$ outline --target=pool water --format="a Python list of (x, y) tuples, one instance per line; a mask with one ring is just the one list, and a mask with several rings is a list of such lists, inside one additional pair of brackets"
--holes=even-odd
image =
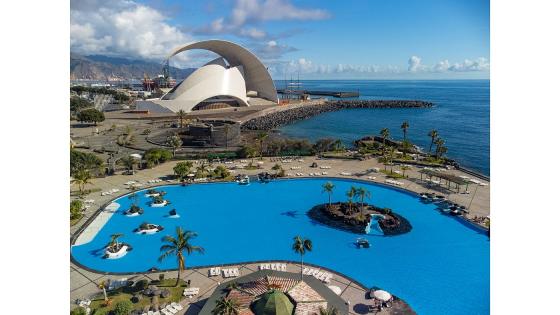
[[(71, 247), (74, 260), (87, 267), (101, 272), (143, 272), (153, 267), (164, 269), (176, 268), (176, 262), (172, 257), (158, 263), (162, 235), (175, 235), (175, 227), (179, 226), (200, 234), (191, 243), (205, 247), (205, 254), (194, 254), (186, 258), (187, 266), (197, 266), (260, 260), (283, 259), (299, 261), (299, 256), (291, 250), (292, 240), (296, 234), (312, 239), (313, 251), (306, 254), (303, 261), (324, 266), (343, 273), (368, 286), (378, 286), (406, 300), (418, 314), (489, 314), (489, 237), (458, 219), (440, 213), (433, 204), (422, 203), (416, 195), (390, 187), (353, 180), (330, 179), (335, 185), (332, 201), (346, 201), (345, 193), (352, 185), (364, 187), (370, 191), (372, 198), (366, 201), (382, 208), (387, 207), (407, 218), (413, 227), (411, 232), (400, 236), (358, 235), (324, 226), (311, 220), (305, 213), (314, 205), (327, 202), (327, 197), (321, 187), (328, 179), (310, 179), (277, 180), (266, 184), (254, 182), (246, 186), (230, 183), (199, 184), (186, 186), (166, 186), (159, 188), (167, 192), (164, 198), (171, 201), (171, 205), (161, 208), (149, 208), (150, 199), (140, 193), (139, 203), (146, 213), (135, 217), (127, 217), (122, 213), (131, 206), (132, 200), (125, 196), (114, 201), (122, 206), (89, 243)], [(122, 241), (132, 245), (133, 249), (125, 257), (113, 260), (103, 259), (103, 249), (113, 233), (123, 233)], [(140, 235), (133, 232), (143, 221), (163, 225), (165, 230), (152, 235)], [(359, 236), (366, 237), (372, 246), (368, 249), (357, 249), (354, 243)], [(174, 207), (181, 218), (169, 218), (168, 213)]]

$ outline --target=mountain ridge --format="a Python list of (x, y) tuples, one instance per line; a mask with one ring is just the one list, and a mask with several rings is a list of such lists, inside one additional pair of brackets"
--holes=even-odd
[[(70, 79), (75, 80), (79, 79), (96, 80), (140, 79), (143, 79), (145, 74), (152, 78), (162, 73), (162, 64), (154, 62), (136, 59), (131, 59), (101, 55), (89, 55), (87, 56), (75, 53), (71, 53), (70, 60)], [(182, 69), (170, 66), (169, 71), (171, 76), (179, 81), (183, 79), (193, 72), (196, 68), (190, 68)]]

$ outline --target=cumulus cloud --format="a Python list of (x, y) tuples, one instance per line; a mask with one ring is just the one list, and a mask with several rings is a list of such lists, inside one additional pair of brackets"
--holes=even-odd
[(411, 56), (408, 61), (408, 72), (436, 72), (440, 73), (445, 72), (473, 72), (488, 71), (490, 67), (489, 61), (485, 58), (481, 57), (474, 60), (466, 59), (464, 61), (452, 64), (447, 59), (439, 62), (432, 66), (428, 66), (421, 63), (421, 58), (417, 56)]
[(146, 59), (162, 59), (174, 48), (181, 44), (191, 41), (191, 37), (175, 26), (169, 24), (168, 18), (159, 11), (151, 7), (128, 0), (101, 1), (97, 0), (72, 0), (71, 5), (71, 18), (70, 25), (71, 51), (86, 54), (99, 54), (141, 58)]
[(416, 72), (424, 70), (426, 68), (425, 66), (421, 64), (421, 58), (417, 56), (411, 56), (408, 61), (408, 71), (412, 72)]
[(260, 39), (274, 37), (263, 30), (256, 27), (263, 22), (270, 21), (299, 20), (320, 20), (329, 18), (330, 14), (326, 10), (297, 7), (288, 0), (236, 0), (233, 8), (230, 14), (227, 18), (221, 17), (207, 25), (195, 30), (195, 34), (202, 34), (206, 35), (213, 34), (221, 34), (228, 33), (243, 37), (255, 39)]

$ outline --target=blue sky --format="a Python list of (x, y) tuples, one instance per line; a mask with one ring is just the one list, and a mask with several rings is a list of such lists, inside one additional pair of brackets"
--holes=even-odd
[[(71, 50), (83, 54), (100, 54), (160, 61), (172, 48), (187, 42), (212, 38), (228, 39), (241, 44), (258, 55), (275, 78), (299, 72), (302, 78), (341, 79), (469, 79), (489, 77), (489, 1), (469, 0), (368, 0), (325, 1), (265, 0), (212, 0), (208, 1), (178, 0), (119, 0), (109, 1), (87, 0), (71, 0)], [(184, 67), (201, 65), (211, 57), (208, 53), (192, 52), (172, 58), (172, 64)]]

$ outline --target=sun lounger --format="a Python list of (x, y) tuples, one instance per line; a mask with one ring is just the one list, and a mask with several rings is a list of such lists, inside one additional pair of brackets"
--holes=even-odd
[(284, 271), (288, 270), (287, 269), (287, 268), (286, 264), (282, 264), (281, 266), (281, 270)]
[(234, 276), (237, 276), (235, 277), (239, 276), (239, 269), (238, 268), (234, 268), (233, 271)]
[(165, 315), (171, 315), (174, 314), (170, 312), (166, 309), (162, 309), (161, 312), (162, 313)]
[(171, 305), (172, 307), (178, 311), (182, 310), (183, 308), (180, 304), (176, 302), (172, 302)]
[(307, 275), (307, 274), (309, 270), (309, 268), (305, 267), (302, 272), (303, 274)]
[(265, 264), (265, 269), (269, 270), (270, 268), (270, 264)]
[(179, 311), (177, 310), (173, 307), (171, 305), (167, 305), (165, 309), (169, 312), (173, 314), (177, 313)]

